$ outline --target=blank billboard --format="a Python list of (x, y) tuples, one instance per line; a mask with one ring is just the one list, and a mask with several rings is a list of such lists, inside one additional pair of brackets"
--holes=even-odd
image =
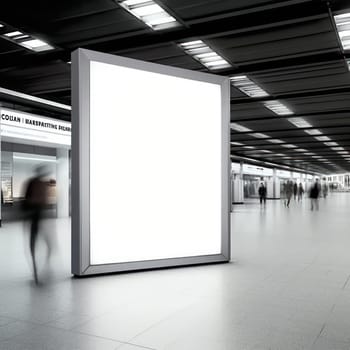
[(168, 266), (224, 261), (229, 261), (229, 180), (229, 81), (223, 77), (195, 72), (79, 49), (72, 55), (73, 82), (73, 134), (72, 149), (73, 155), (72, 272), (77, 275), (91, 274)]

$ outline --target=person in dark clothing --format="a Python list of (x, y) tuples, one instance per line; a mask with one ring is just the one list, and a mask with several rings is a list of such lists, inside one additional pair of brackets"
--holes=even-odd
[[(30, 221), (30, 251), (32, 259), (34, 279), (36, 284), (39, 282), (38, 277), (37, 266), (35, 256), (35, 248), (38, 237), (40, 230), (40, 222), (43, 217), (43, 213), (47, 206), (48, 198), (48, 190), (47, 183), (43, 179), (47, 174), (44, 166), (41, 166), (36, 169), (36, 176), (29, 180), (25, 194), (24, 207), (27, 214), (27, 217)], [(49, 257), (50, 247), (48, 243), (48, 255)]]
[(260, 202), (261, 206), (264, 202), (264, 205), (266, 205), (266, 198), (267, 190), (263, 182), (260, 185), (258, 192), (259, 194)]
[(294, 201), (295, 200), (296, 200), (298, 192), (298, 186), (296, 182), (295, 182), (293, 186)]
[(302, 183), (299, 183), (298, 190), (298, 201), (301, 201), (304, 193), (304, 189)]
[(289, 180), (286, 185), (285, 191), (286, 197), (284, 203), (284, 205), (288, 207), (289, 208), (290, 203), (292, 195), (293, 195), (293, 182)]
[(319, 204), (318, 200), (320, 193), (320, 185), (318, 181), (318, 179), (316, 179), (316, 180), (312, 187), (310, 191), (311, 206), (311, 210), (319, 210)]

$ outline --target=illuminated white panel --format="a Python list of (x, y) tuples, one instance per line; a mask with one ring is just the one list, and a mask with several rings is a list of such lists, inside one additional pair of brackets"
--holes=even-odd
[[(228, 202), (229, 174), (229, 82), (227, 78), (177, 69), (79, 49), (73, 56), (73, 121), (78, 106), (79, 123), (72, 125), (80, 141), (73, 137), (73, 181), (78, 168), (80, 184), (73, 182), (73, 222), (73, 237), (80, 236), (81, 241), (73, 239), (73, 251), (78, 251), (80, 257), (73, 256), (73, 274), (99, 273), (135, 269), (229, 260), (228, 230), (229, 216)], [(78, 56), (79, 60), (79, 99), (76, 99), (77, 86), (74, 77)], [(88, 76), (89, 86), (83, 81)], [(76, 158), (78, 149), (80, 160)]]

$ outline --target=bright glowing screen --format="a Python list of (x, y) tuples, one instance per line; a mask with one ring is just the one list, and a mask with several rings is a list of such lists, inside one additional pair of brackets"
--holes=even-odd
[(91, 265), (221, 254), (221, 184), (222, 135), (221, 90), (220, 85), (92, 61), (90, 65), (90, 261)]

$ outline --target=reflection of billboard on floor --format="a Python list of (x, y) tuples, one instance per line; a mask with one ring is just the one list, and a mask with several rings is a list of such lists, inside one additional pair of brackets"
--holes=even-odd
[(72, 226), (72, 273), (82, 275), (171, 266), (225, 261), (229, 261), (229, 131), (229, 82), (227, 78), (144, 62), (80, 49), (74, 52), (72, 58), (72, 89), (73, 93), (72, 128), (73, 199)]

